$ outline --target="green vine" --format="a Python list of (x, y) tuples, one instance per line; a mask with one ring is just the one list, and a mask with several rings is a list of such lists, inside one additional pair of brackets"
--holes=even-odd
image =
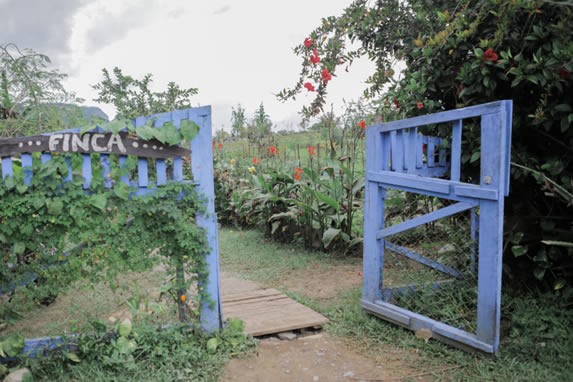
[[(91, 189), (83, 190), (81, 176), (74, 176), (72, 181), (66, 182), (69, 160), (75, 169), (82, 159), (78, 154), (67, 155), (54, 155), (53, 159), (41, 165), (35, 160), (34, 176), (29, 186), (24, 183), (22, 168), (15, 168), (14, 177), (6, 178), (0, 188), (0, 252), (3, 262), (0, 272), (0, 290), (5, 293), (14, 289), (35, 300), (64, 291), (75, 280), (83, 278), (96, 282), (106, 278), (112, 285), (121, 272), (146, 270), (160, 261), (167, 267), (169, 274), (183, 276), (175, 278), (180, 317), (187, 320), (189, 316), (180, 314), (189, 306), (184, 294), (191, 284), (198, 284), (198, 299), (209, 301), (209, 297), (202, 286), (206, 285), (207, 275), (205, 256), (209, 252), (205, 232), (195, 224), (195, 216), (203, 207), (192, 183), (171, 183), (157, 188), (151, 196), (135, 196), (134, 189), (119, 181), (110, 189), (105, 189), (102, 174), (95, 171)], [(175, 271), (185, 269), (184, 273)]]

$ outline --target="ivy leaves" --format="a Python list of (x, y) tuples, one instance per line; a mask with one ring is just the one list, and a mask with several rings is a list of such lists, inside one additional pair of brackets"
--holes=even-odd
[(188, 120), (183, 120), (179, 121), (178, 126), (170, 121), (159, 124), (156, 119), (150, 117), (143, 126), (134, 127), (131, 121), (123, 119), (96, 124), (89, 124), (80, 128), (80, 134), (96, 130), (104, 132), (110, 132), (113, 134), (118, 134), (123, 131), (128, 131), (136, 135), (143, 140), (150, 140), (155, 139), (164, 144), (171, 145), (187, 144), (196, 136), (199, 131), (199, 127), (195, 122)]

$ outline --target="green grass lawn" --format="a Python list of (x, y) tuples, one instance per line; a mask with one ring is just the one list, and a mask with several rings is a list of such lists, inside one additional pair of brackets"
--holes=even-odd
[(323, 300), (305, 292), (289, 293), (284, 281), (318, 263), (327, 269), (356, 264), (360, 259), (339, 258), (305, 250), (301, 247), (279, 244), (267, 241), (260, 232), (224, 228), (219, 231), (222, 270), (236, 273), (245, 278), (265, 283), (271, 282), (294, 298), (327, 316), (332, 321), (325, 327), (328, 332), (345, 339), (354, 344), (366, 354), (377, 354), (396, 347), (416, 351), (421, 363), (413, 366), (422, 371), (432, 369), (445, 370), (433, 376), (435, 380), (454, 381), (566, 381), (573, 380), (573, 332), (571, 312), (559, 306), (558, 298), (545, 295), (530, 294), (517, 297), (504, 294), (503, 307), (504, 332), (498, 357), (467, 353), (432, 340), (427, 343), (415, 337), (413, 333), (365, 313), (360, 306), (360, 286), (340, 291), (336, 299)]

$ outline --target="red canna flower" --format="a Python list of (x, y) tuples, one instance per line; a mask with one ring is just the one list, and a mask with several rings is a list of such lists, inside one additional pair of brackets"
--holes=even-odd
[(307, 150), (310, 156), (312, 157), (316, 155), (315, 146), (312, 146), (312, 145), (308, 147)]
[(418, 109), (423, 109), (424, 107), (424, 106), (423, 102), (419, 101), (418, 101), (416, 106), (417, 106)]
[(223, 144), (219, 142), (217, 148), (218, 146), (219, 151), (220, 150), (223, 148)]
[(186, 296), (185, 295), (181, 295), (180, 298), (181, 303), (185, 303), (186, 300)]
[(307, 37), (304, 41), (304, 45), (306, 48), (310, 48), (311, 47), (313, 42), (311, 38)]
[(396, 108), (400, 108), (401, 107), (400, 103), (397, 98), (394, 98), (393, 101), (393, 103)]
[(366, 122), (364, 120), (360, 120), (357, 125), (359, 127), (363, 130), (367, 129), (366, 128)]
[(278, 155), (278, 151), (277, 147), (273, 146), (270, 146), (269, 149), (269, 154), (274, 155)]
[(313, 49), (313, 53), (310, 56), (310, 60), (312, 64), (316, 64), (320, 62), (320, 58), (316, 49)]
[(305, 88), (310, 92), (314, 92), (315, 90), (314, 86), (309, 82), (306, 82), (304, 85)]
[(483, 62), (488, 62), (494, 63), (498, 60), (498, 56), (492, 48), (490, 48), (485, 51), (483, 56), (482, 58)]
[(252, 162), (255, 166), (256, 165), (260, 163), (260, 159), (255, 156), (254, 155)]
[(294, 178), (296, 181), (300, 181), (301, 180), (301, 176), (304, 172), (304, 170), (302, 168), (296, 167), (294, 169)]
[(321, 71), (321, 75), (322, 79), (326, 82), (330, 81), (332, 79), (332, 75), (331, 74), (327, 68), (326, 68)]

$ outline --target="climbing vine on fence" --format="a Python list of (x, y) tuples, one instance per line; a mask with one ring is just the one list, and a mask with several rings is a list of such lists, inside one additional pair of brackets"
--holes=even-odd
[[(126, 184), (119, 182), (111, 189), (104, 188), (102, 179), (94, 179), (90, 190), (83, 190), (81, 179), (65, 182), (68, 171), (65, 155), (54, 155), (53, 159), (34, 168), (34, 176), (29, 187), (24, 183), (21, 171), (15, 171), (15, 177), (6, 178), (0, 188), (0, 252), (3, 264), (0, 270), (0, 286), (3, 292), (16, 289), (35, 301), (65, 290), (75, 279), (86, 278), (94, 282), (106, 279), (112, 284), (120, 273), (130, 271), (142, 271), (161, 261), (165, 264), (171, 275), (175, 275), (175, 269), (191, 270), (185, 277), (176, 279), (174, 295), (181, 307), (187, 299), (180, 294), (193, 283), (199, 282), (199, 298), (208, 300), (208, 296), (202, 288), (207, 278), (205, 257), (209, 247), (204, 232), (195, 222), (195, 215), (202, 207), (193, 183), (171, 183), (158, 188), (153, 195), (136, 196)], [(71, 155), (72, 164), (82, 158)]]

